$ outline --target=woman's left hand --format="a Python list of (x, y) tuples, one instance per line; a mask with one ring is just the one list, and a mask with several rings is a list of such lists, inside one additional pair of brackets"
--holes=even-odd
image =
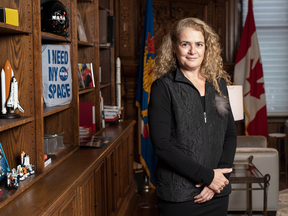
[[(207, 186), (205, 185), (203, 189), (200, 194), (194, 197), (194, 202), (197, 203), (203, 203), (208, 201), (212, 199), (215, 194), (215, 192)], [(196, 187), (202, 186), (203, 185), (199, 185), (199, 183)]]

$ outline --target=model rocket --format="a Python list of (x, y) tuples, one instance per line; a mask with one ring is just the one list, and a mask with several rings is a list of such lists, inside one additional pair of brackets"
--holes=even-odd
[[(12, 75), (12, 70), (10, 62), (7, 59), (4, 65), (5, 79), (5, 88), (6, 96), (5, 100), (6, 102), (9, 96), (10, 90), (10, 86)], [(3, 101), (3, 98), (2, 99)]]
[(119, 108), (121, 108), (121, 62), (119, 56), (116, 61), (116, 68), (117, 66), (116, 75), (116, 106)]
[(24, 111), (22, 107), (20, 105), (18, 99), (18, 82), (17, 82), (15, 77), (13, 76), (11, 80), (11, 84), (10, 95), (7, 101), (7, 107), (10, 107), (11, 108), (11, 112), (13, 113), (15, 109), (19, 109), (20, 111), (24, 113)]
[(5, 73), (3, 69), (2, 68), (1, 75), (1, 110), (2, 114), (6, 114), (7, 112), (5, 104), (6, 102), (6, 93), (5, 89), (6, 91), (5, 86)]

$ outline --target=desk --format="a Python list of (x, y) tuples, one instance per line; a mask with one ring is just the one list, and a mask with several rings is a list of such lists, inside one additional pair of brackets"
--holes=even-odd
[[(264, 177), (261, 173), (254, 165), (252, 162), (253, 158), (253, 156), (249, 156), (248, 160), (238, 161), (234, 161), (233, 168), (233, 172), (231, 173), (230, 180), (231, 184), (235, 183), (239, 184), (245, 184), (248, 186), (245, 188), (232, 188), (232, 190), (246, 190), (247, 192), (247, 209), (245, 213), (246, 216), (247, 212), (249, 216), (252, 216), (252, 190), (263, 190), (264, 195), (263, 206), (263, 216), (267, 216), (267, 187), (269, 186), (270, 176), (268, 173)], [(252, 183), (258, 183), (260, 187), (252, 187)]]

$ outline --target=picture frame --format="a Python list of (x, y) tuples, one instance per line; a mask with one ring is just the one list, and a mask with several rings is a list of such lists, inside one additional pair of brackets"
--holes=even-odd
[(78, 39), (79, 41), (88, 42), (88, 41), (84, 27), (84, 26), (81, 16), (80, 12), (77, 8), (77, 33)]
[[(95, 87), (94, 75), (93, 68), (93, 64), (91, 63), (78, 63), (78, 84), (80, 79), (80, 82), (79, 87), (84, 85), (84, 88)], [(82, 80), (81, 82), (81, 78), (82, 76)], [(82, 82), (83, 80), (83, 84)]]

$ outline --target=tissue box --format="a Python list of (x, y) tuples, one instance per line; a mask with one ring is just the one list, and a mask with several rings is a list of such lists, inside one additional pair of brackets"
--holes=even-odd
[(58, 153), (60, 151), (65, 148), (65, 145), (63, 143), (63, 136), (61, 136), (63, 133), (59, 134), (53, 134), (55, 135), (48, 134), (44, 134), (44, 154), (50, 155), (54, 155)]

